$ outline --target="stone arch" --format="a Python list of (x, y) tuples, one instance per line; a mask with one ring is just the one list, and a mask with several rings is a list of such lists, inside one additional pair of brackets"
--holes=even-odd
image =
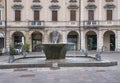
[(89, 50), (97, 50), (97, 35), (96, 31), (90, 30), (91, 31), (87, 31), (85, 34), (85, 47)]
[(10, 45), (14, 46), (16, 53), (18, 53), (22, 52), (22, 47), (25, 43), (25, 36), (23, 32), (19, 31), (13, 31), (15, 32), (11, 32), (11, 37), (12, 39)]
[(85, 33), (86, 34), (91, 31), (92, 32), (96, 33), (98, 36), (98, 31), (96, 30), (86, 30)]
[(32, 45), (32, 51), (34, 52), (38, 52), (42, 51), (41, 45), (43, 40), (43, 36), (42, 33), (39, 32), (39, 31), (35, 31), (31, 33), (31, 37)]
[(44, 36), (44, 32), (42, 31), (38, 31), (40, 30), (36, 31), (37, 30), (34, 31), (35, 30), (31, 31), (30, 30), (29, 35), (31, 35), (35, 32), (38, 32), (42, 34), (42, 36)]
[(104, 34), (108, 31), (112, 32), (116, 35), (114, 36), (117, 36), (117, 34), (116, 30), (104, 30), (102, 34), (103, 34), (104, 37)]
[(69, 50), (78, 50), (79, 37), (79, 36), (78, 32), (74, 31), (70, 31), (67, 35), (67, 41), (69, 44), (69, 48), (68, 46)]
[(115, 32), (111, 30), (108, 30), (104, 32), (103, 35), (103, 46), (105, 46), (105, 51), (115, 51), (115, 47), (116, 49), (115, 45), (116, 47), (116, 41), (115, 40), (116, 36)]
[(5, 46), (5, 34), (4, 33), (0, 31), (0, 49), (4, 48)]

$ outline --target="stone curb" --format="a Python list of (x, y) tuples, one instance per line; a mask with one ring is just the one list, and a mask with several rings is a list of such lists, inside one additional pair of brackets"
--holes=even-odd
[[(58, 65), (58, 67), (102, 67), (115, 66), (118, 64), (117, 61), (112, 61), (114, 62), (101, 62), (87, 63), (57, 63)], [(7, 64), (2, 64), (0, 65), (0, 69), (5, 69), (18, 68), (32, 68), (45, 67), (52, 67), (52, 63), (48, 63), (34, 64), (15, 64), (13, 63), (9, 64), (5, 63)]]

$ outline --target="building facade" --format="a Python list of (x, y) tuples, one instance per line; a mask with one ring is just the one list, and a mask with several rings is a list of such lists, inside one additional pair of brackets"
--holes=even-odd
[(6, 30), (5, 27), (5, 0), (0, 0), (0, 49), (4, 48), (5, 44), (5, 33), (6, 35), (5, 30)]
[(6, 42), (6, 46), (8, 49), (11, 44), (15, 47), (19, 44), (23, 45), (23, 44), (27, 43), (30, 44), (30, 51), (33, 52), (41, 51), (41, 49), (40, 44), (45, 43), (51, 43), (51, 36), (52, 32), (57, 31), (60, 35), (58, 43), (70, 43), (70, 50), (80, 50), (82, 49), (95, 50), (99, 51), (100, 50), (104, 47), (105, 52), (106, 51), (120, 51), (120, 9), (119, 11), (120, 5), (120, 0), (7, 0), (7, 19)]

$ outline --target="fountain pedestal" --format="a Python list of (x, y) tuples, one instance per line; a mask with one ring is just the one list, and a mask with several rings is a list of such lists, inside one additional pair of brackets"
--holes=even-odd
[(65, 59), (65, 57), (67, 50), (67, 44), (42, 44), (43, 50), (45, 54), (47, 60), (52, 59)]

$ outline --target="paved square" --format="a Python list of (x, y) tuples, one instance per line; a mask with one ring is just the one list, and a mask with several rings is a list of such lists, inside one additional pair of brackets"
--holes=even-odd
[[(0, 69), (0, 83), (120, 83), (120, 64), (119, 66), (120, 58), (120, 54), (118, 53), (103, 53), (102, 55), (102, 59), (112, 60), (114, 61), (118, 61), (118, 65), (117, 66), (103, 67), (61, 67), (60, 69), (54, 70), (50, 68), (24, 68), (6, 69)], [(9, 56), (2, 56), (1, 55), (0, 60), (1, 63), (7, 61), (8, 57)], [(78, 55), (80, 54), (76, 52), (75, 54)], [(73, 53), (68, 53), (68, 55), (72, 54)], [(33, 55), (32, 53), (31, 55)]]

